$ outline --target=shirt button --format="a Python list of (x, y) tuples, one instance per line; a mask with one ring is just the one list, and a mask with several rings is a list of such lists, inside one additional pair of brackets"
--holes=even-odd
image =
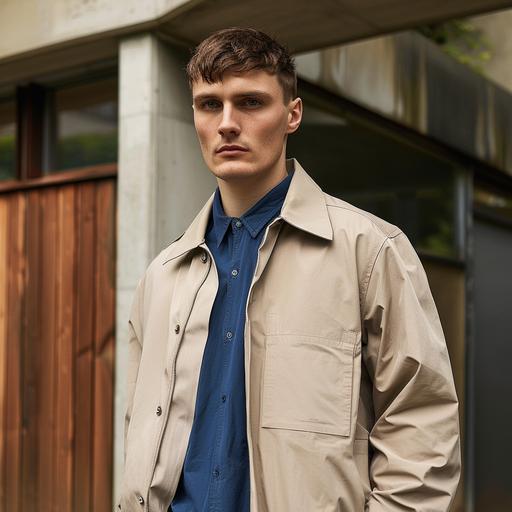
[(222, 402), (225, 402), (226, 400), (226, 395), (222, 395), (221, 400), (222, 398)]
[(231, 272), (232, 276), (236, 277), (238, 275), (238, 271), (237, 269), (233, 269)]
[(239, 221), (236, 221), (235, 226), (238, 228), (240, 228), (242, 225), (241, 221), (237, 220)]
[(231, 331), (227, 331), (226, 336), (229, 340), (230, 339), (233, 337), (233, 333)]
[(143, 497), (139, 495), (137, 498), (139, 504), (142, 505), (144, 504), (144, 499)]
[(206, 263), (208, 256), (207, 258), (207, 254), (206, 251), (202, 251), (204, 252), (201, 255), (201, 261), (204, 263)]
[(217, 477), (219, 476), (220, 472), (218, 468), (215, 468), (213, 472), (214, 477), (218, 478)]
[(174, 331), (177, 335), (180, 331), (180, 325), (178, 324), (177, 323), (174, 329)]
[(156, 411), (156, 415), (159, 416), (162, 414), (162, 410), (161, 406), (157, 406)]

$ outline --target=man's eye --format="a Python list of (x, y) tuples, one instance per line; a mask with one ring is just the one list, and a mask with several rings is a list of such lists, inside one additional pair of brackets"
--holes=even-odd
[(244, 104), (249, 107), (256, 107), (261, 105), (262, 104), (261, 101), (255, 98), (247, 98), (244, 100)]
[(206, 100), (200, 104), (203, 109), (209, 110), (212, 110), (218, 108), (219, 104), (219, 102), (215, 100)]

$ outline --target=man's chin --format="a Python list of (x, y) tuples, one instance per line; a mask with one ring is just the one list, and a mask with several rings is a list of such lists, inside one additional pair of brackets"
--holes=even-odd
[(211, 169), (212, 172), (217, 178), (225, 180), (236, 180), (246, 178), (254, 174), (254, 167), (246, 162), (234, 161), (228, 162), (223, 162), (219, 164), (215, 165)]

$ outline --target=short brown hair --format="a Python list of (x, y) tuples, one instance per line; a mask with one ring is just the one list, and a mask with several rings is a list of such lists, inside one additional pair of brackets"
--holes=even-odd
[(222, 76), (226, 71), (239, 72), (245, 72), (255, 69), (262, 69), (276, 75), (283, 91), (283, 97), (285, 103), (297, 97), (297, 81), (295, 64), (286, 47), (282, 45), (268, 35), (255, 29), (247, 28), (232, 27), (217, 31), (205, 39), (196, 47), (186, 68), (187, 76), (191, 90), (193, 84), (201, 79), (208, 83), (214, 83), (222, 80)]

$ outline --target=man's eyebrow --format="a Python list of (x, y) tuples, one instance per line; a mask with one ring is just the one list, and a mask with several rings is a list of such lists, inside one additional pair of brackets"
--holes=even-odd
[[(270, 94), (264, 91), (256, 90), (251, 91), (246, 91), (234, 95), (234, 98), (238, 98), (258, 96), (266, 98), (270, 98), (271, 96)], [(220, 99), (217, 95), (213, 93), (202, 93), (204, 94), (199, 94), (193, 97), (193, 101), (196, 103), (206, 99)]]

